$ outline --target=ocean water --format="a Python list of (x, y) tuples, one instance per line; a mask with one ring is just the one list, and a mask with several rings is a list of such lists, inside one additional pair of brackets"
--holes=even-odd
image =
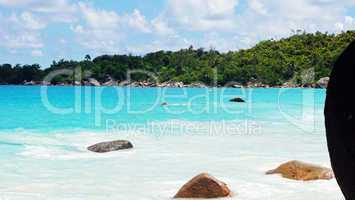
[[(265, 171), (272, 169), (289, 160), (300, 160), (326, 166), (330, 166), (326, 145), (323, 112), (325, 96), (325, 89), (264, 89), (168, 88), (58, 87), (40, 87), (0, 86), (0, 200), (44, 199), (77, 200), (87, 199), (100, 200), (118, 199), (151, 200), (164, 200), (171, 199), (182, 185), (199, 173), (207, 172), (227, 183), (234, 194), (230, 199), (251, 200), (267, 199), (280, 200), (294, 200), (317, 199), (328, 200), (343, 199), (335, 181), (325, 181), (301, 182), (283, 179), (279, 176), (265, 176)], [(100, 142), (126, 138), (133, 143), (135, 149), (103, 154), (98, 154), (87, 151), (87, 146)], [(243, 97), (247, 103), (233, 103), (228, 101), (234, 97)], [(164, 102), (168, 102), (168, 106), (160, 106)]]

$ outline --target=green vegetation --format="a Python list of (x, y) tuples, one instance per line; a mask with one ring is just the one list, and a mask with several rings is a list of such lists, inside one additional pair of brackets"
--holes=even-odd
[[(88, 54), (83, 61), (71, 61), (61, 60), (53, 63), (50, 67), (43, 70), (37, 65), (12, 66), (8, 64), (0, 65), (0, 83), (13, 84), (21, 84), (25, 81), (40, 81), (45, 75), (54, 70), (67, 68), (71, 69), (79, 66), (84, 70), (90, 70), (92, 73), (92, 77), (102, 82), (109, 76), (116, 80), (121, 81), (126, 79), (127, 70), (136, 69), (144, 70), (152, 72), (156, 74), (161, 82), (172, 80), (185, 82), (186, 84), (199, 81), (208, 84), (212, 84), (214, 80), (214, 75), (217, 70), (218, 77), (218, 84), (223, 85), (232, 81), (244, 84), (251, 82), (255, 82), (273, 85), (279, 85), (289, 81), (296, 83), (300, 83), (301, 79), (301, 73), (306, 70), (311, 68), (315, 68), (315, 80), (329, 75), (332, 67), (337, 57), (351, 42), (355, 40), (355, 31), (349, 31), (337, 35), (320, 33), (320, 32), (312, 34), (307, 33), (297, 34), (285, 39), (263, 41), (250, 49), (224, 53), (213, 50), (195, 49), (192, 47), (174, 52), (168, 51), (160, 51), (147, 54), (144, 56), (122, 55), (104, 55), (92, 59)], [(73, 76), (61, 76), (55, 79), (52, 83), (64, 82), (73, 83)], [(131, 78), (138, 81), (147, 79), (147, 76), (143, 74), (137, 74)]]

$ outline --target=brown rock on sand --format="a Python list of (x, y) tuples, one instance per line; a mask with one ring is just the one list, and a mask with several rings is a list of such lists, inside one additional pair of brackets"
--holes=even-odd
[(334, 178), (333, 172), (331, 169), (315, 165), (302, 162), (298, 161), (291, 161), (281, 165), (277, 168), (273, 170), (271, 170), (266, 173), (267, 175), (274, 174), (280, 174), (285, 178), (289, 179), (306, 181), (317, 180), (329, 180), (333, 178)]
[(226, 197), (231, 195), (231, 191), (229, 189), (226, 184), (220, 181), (208, 174), (204, 173), (201, 174), (195, 177), (183, 186), (174, 197), (175, 198), (215, 198)]

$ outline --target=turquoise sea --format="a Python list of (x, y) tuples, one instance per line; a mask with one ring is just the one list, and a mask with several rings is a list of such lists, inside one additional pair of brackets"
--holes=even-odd
[[(265, 176), (264, 172), (275, 167), (284, 162), (297, 159), (327, 166), (330, 166), (326, 146), (323, 113), (325, 94), (325, 89), (255, 89), (191, 88), (130, 88), (108, 87), (80, 87), (0, 86), (0, 200), (25, 199), (95, 199), (170, 199), (184, 183), (194, 176), (202, 172), (208, 172), (227, 183), (235, 194), (231, 199), (252, 200), (266, 199), (301, 200), (314, 198), (326, 200), (342, 199), (335, 181), (318, 181), (306, 183), (286, 180), (276, 176)], [(86, 151), (86, 147), (95, 143), (124, 138), (131, 141), (135, 147), (133, 150), (103, 154), (97, 154)], [(242, 97), (247, 103), (235, 103), (228, 101), (235, 97)], [(167, 105), (161, 106), (164, 101)]]

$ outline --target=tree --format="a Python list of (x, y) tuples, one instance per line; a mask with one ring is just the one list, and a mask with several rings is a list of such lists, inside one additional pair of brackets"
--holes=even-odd
[[(238, 82), (244, 84), (251, 82), (256, 82), (274, 85), (278, 85), (290, 81), (296, 82), (300, 80), (300, 75), (305, 71), (311, 69), (315, 69), (315, 79), (313, 82), (322, 77), (329, 76), (334, 62), (341, 53), (355, 38), (355, 31), (344, 32), (337, 35), (318, 32), (311, 34), (297, 29), (291, 37), (275, 40), (271, 39), (260, 42), (250, 49), (245, 49), (221, 53), (214, 49), (206, 50), (202, 48), (196, 49), (192, 46), (174, 52), (170, 51), (160, 51), (149, 53), (143, 56), (125, 55), (103, 55), (92, 59), (90, 55), (86, 55), (82, 61), (65, 60), (53, 61), (49, 68), (43, 70), (39, 65), (18, 65), (12, 66), (8, 64), (0, 65), (0, 83), (21, 84), (25, 81), (40, 80), (46, 75), (51, 72), (60, 69), (74, 69), (79, 66), (84, 70), (92, 71), (92, 76), (102, 82), (106, 81), (107, 77), (111, 77), (118, 81), (122, 81), (126, 79), (128, 70), (133, 70), (138, 69), (155, 73), (160, 81), (167, 81), (172, 80), (186, 83), (197, 82), (203, 82), (206, 84), (214, 84), (214, 77), (217, 72), (218, 84), (222, 85), (231, 82)], [(74, 76), (70, 75), (57, 76), (53, 82), (72, 82)], [(133, 81), (139, 81), (148, 79), (149, 77), (143, 74), (136, 74), (132, 76)]]
[(91, 56), (87, 54), (85, 57), (86, 62), (87, 61), (91, 61)]

